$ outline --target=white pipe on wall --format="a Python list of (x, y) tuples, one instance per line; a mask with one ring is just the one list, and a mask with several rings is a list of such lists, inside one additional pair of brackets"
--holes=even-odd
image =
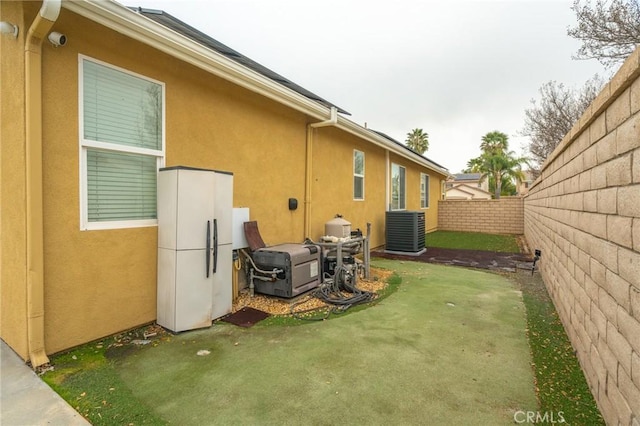
[(27, 339), (30, 361), (34, 368), (49, 362), (45, 349), (44, 332), (44, 263), (43, 209), (42, 116), (42, 44), (58, 17), (61, 9), (61, 0), (44, 0), (40, 10), (29, 29), (25, 41), (25, 127), (26, 149), (25, 167), (26, 171), (26, 218), (27, 260)]

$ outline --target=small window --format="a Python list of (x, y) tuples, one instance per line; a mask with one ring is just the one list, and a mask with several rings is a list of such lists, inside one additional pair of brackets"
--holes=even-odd
[(391, 179), (392, 183), (392, 191), (391, 210), (406, 210), (406, 193), (405, 189), (406, 177), (405, 178), (406, 172), (405, 167), (392, 163), (391, 173), (392, 173)]
[(421, 173), (420, 178), (420, 192), (421, 208), (429, 208), (429, 175), (425, 174), (426, 173)]
[(164, 84), (110, 65), (80, 56), (79, 61), (80, 155), (81, 229), (106, 229), (156, 225), (157, 221), (156, 201), (157, 183), (157, 171), (164, 163)]
[(364, 200), (364, 190), (365, 168), (365, 157), (364, 152), (362, 152), (354, 149), (353, 162), (353, 173), (354, 177), (353, 184), (353, 194), (354, 200)]

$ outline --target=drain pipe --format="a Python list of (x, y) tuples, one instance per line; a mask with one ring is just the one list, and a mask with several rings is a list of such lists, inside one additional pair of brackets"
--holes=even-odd
[(337, 107), (331, 107), (330, 114), (330, 118), (321, 122), (311, 123), (307, 125), (306, 149), (305, 180), (305, 194), (304, 217), (304, 238), (311, 238), (311, 203), (312, 199), (311, 195), (312, 183), (312, 163), (313, 159), (312, 153), (314, 129), (324, 127), (337, 125)]
[(386, 150), (385, 153), (385, 211), (391, 211), (390, 196), (390, 157), (389, 150)]
[(58, 18), (61, 7), (61, 0), (44, 0), (40, 10), (27, 32), (25, 44), (25, 127), (26, 149), (26, 218), (27, 256), (27, 318), (28, 348), (31, 365), (35, 368), (49, 362), (45, 349), (44, 334), (44, 270), (43, 211), (42, 132), (42, 43)]

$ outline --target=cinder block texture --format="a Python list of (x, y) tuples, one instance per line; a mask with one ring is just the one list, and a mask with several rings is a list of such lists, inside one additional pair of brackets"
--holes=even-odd
[[(589, 385), (607, 424), (631, 425), (640, 422), (640, 71), (640, 48), (636, 50), (597, 97), (578, 123), (545, 162), (540, 178), (534, 183), (524, 201), (524, 233), (530, 247), (541, 250), (540, 271), (585, 373)], [(585, 144), (585, 134), (589, 136), (590, 144)]]
[(520, 235), (524, 233), (524, 210), (523, 197), (505, 197), (498, 200), (440, 200), (438, 207), (438, 230), (476, 232), (502, 234), (516, 234)]

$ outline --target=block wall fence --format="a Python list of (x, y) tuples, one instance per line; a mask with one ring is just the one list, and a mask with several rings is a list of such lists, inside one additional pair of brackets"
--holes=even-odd
[(524, 234), (531, 249), (541, 249), (540, 272), (576, 352), (592, 392), (608, 425), (640, 425), (640, 111), (640, 49), (635, 50), (543, 165), (542, 173), (524, 200)]
[(438, 206), (438, 230), (476, 232), (500, 234), (524, 234), (524, 210), (523, 197), (506, 197), (501, 199), (489, 200), (440, 200)]

